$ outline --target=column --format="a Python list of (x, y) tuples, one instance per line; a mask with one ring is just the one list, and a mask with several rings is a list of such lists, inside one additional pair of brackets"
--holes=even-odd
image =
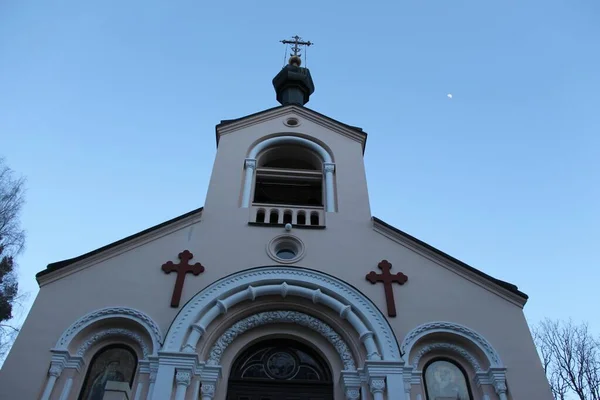
[(250, 198), (252, 186), (252, 182), (254, 177), (254, 172), (256, 168), (256, 159), (245, 159), (245, 178), (243, 190), (242, 203), (242, 208), (248, 208), (250, 203)]
[(192, 399), (196, 400), (199, 399), (200, 391), (200, 380), (198, 379), (196, 379), (193, 385), (193, 390)]
[(138, 382), (136, 389), (134, 400), (141, 400), (141, 398), (144, 386), (143, 382)]
[(48, 379), (44, 391), (42, 395), (41, 400), (49, 400), (53, 390), (55, 384), (63, 369), (63, 364), (52, 363), (48, 372)]
[(186, 391), (191, 382), (192, 374), (191, 370), (184, 370), (178, 369), (175, 377), (176, 383), (176, 387), (175, 400), (185, 400)]
[(66, 382), (60, 397), (60, 400), (67, 400), (69, 396), (70, 391), (73, 383), (73, 377), (69, 377), (67, 381)]
[(159, 400), (170, 399), (172, 394), (173, 380), (175, 373), (175, 367), (172, 365), (166, 365), (162, 364), (164, 365), (159, 365), (156, 376), (155, 382), (151, 384), (152, 393), (150, 399), (155, 400)]
[(335, 212), (334, 184), (334, 180), (333, 175), (335, 168), (335, 163), (323, 163), (324, 172), (325, 176), (326, 196), (326, 212)]
[(385, 383), (385, 379), (383, 378), (371, 378), (369, 384), (371, 393), (373, 394), (373, 399), (376, 400), (384, 400), (384, 393), (386, 385)]
[(506, 375), (506, 368), (490, 368), (488, 371), (488, 375), (500, 400), (508, 400), (507, 394)]
[(157, 376), (158, 369), (158, 365), (152, 365), (151, 363), (150, 368), (150, 372), (148, 380), (149, 384), (147, 396), (147, 400), (151, 400)]

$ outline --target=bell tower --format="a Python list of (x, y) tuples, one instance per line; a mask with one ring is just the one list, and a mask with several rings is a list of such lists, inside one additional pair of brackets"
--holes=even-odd
[(285, 44), (291, 45), (291, 53), (288, 63), (277, 73), (272, 82), (279, 106), (237, 119), (223, 121), (216, 127), (218, 150), (205, 205), (204, 218), (210, 219), (216, 209), (222, 217), (229, 218), (239, 214), (239, 222), (251, 226), (271, 226), (325, 229), (336, 219), (343, 221), (371, 221), (363, 159), (363, 154), (366, 136), (362, 129), (347, 125), (305, 107), (314, 91), (315, 86), (309, 69), (302, 66), (301, 49), (314, 44), (295, 35), (291, 40), (281, 40)]

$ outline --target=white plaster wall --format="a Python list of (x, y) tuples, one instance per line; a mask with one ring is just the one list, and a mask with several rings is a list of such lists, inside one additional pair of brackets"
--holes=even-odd
[[(128, 306), (142, 311), (155, 320), (165, 334), (178, 309), (169, 307), (176, 274), (165, 275), (160, 268), (166, 260), (177, 262), (177, 254), (184, 249), (189, 249), (207, 270), (200, 276), (186, 276), (181, 305), (211, 282), (241, 270), (275, 264), (266, 254), (265, 247), (272, 238), (286, 232), (281, 228), (248, 226), (248, 209), (238, 208), (243, 177), (243, 161), (251, 144), (266, 134), (288, 131), (281, 118), (225, 135), (221, 138), (203, 214), (202, 221), (98, 263), (42, 287), (19, 336), (0, 374), (0, 399), (38, 399), (45, 382), (50, 359), (49, 351), (64, 330), (75, 320), (90, 311), (109, 306)], [(336, 164), (336, 177), (338, 213), (327, 213), (327, 228), (323, 230), (293, 229), (291, 233), (298, 236), (306, 245), (306, 255), (297, 265), (325, 272), (344, 280), (364, 293), (386, 314), (386, 306), (382, 284), (372, 285), (364, 279), (370, 270), (378, 271), (376, 264), (384, 258), (393, 264), (392, 272), (403, 271), (409, 278), (408, 284), (394, 287), (398, 317), (389, 319), (399, 343), (408, 331), (425, 322), (441, 320), (463, 324), (483, 335), (497, 350), (508, 369), (507, 376), (509, 390), (513, 399), (552, 399), (523, 314), (520, 308), (497, 295), (374, 231), (372, 225), (360, 143), (327, 130), (308, 121), (303, 121), (302, 125), (294, 130), (324, 142), (331, 148)], [(75, 383), (73, 394), (80, 387)]]

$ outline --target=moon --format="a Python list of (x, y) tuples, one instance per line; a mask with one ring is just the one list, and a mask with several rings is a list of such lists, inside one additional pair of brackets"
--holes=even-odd
[(451, 99), (453, 98), (453, 95), (450, 93), (448, 93), (447, 96), (450, 100)]

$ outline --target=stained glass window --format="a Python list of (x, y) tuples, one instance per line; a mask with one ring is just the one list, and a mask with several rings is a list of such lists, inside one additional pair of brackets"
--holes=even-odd
[(134, 352), (129, 348), (124, 346), (116, 345), (105, 347), (95, 354), (90, 363), (82, 389), (80, 393), (79, 400), (102, 400), (104, 396), (105, 383), (109, 381), (127, 382), (131, 387), (137, 366), (137, 358)]
[(426, 366), (424, 373), (424, 378), (427, 395), (427, 400), (472, 400), (465, 373), (458, 365), (451, 361), (438, 359), (431, 362)]
[(245, 352), (236, 362), (232, 378), (239, 379), (301, 380), (310, 381), (330, 381), (330, 374), (327, 367), (317, 357), (312, 350), (298, 343), (280, 340), (268, 342), (252, 348)]
[(326, 362), (320, 355), (307, 345), (289, 339), (270, 339), (258, 343), (245, 350), (236, 360), (233, 364), (229, 378), (226, 400), (333, 400), (333, 385), (331, 372)]

